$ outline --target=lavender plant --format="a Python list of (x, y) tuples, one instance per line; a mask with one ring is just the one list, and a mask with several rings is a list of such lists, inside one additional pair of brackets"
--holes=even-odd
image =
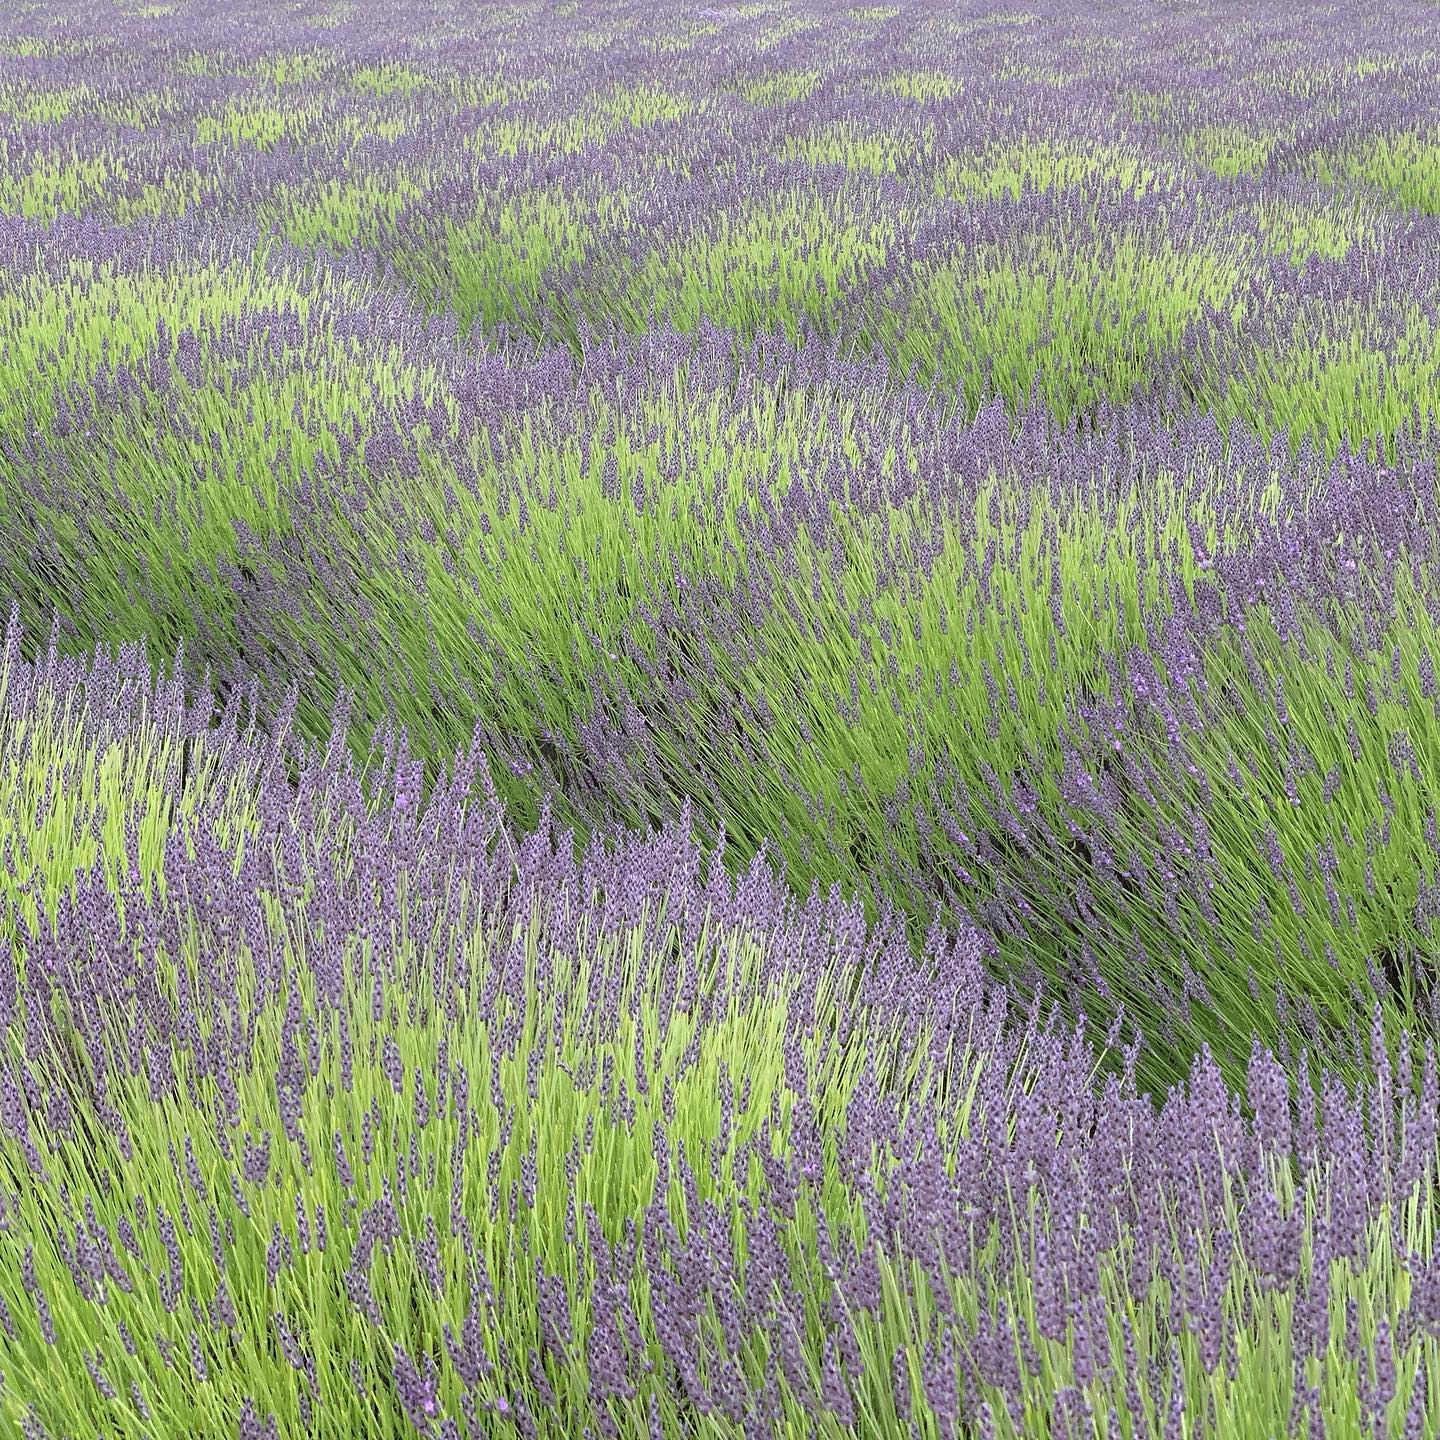
[[(257, 733), (150, 675), (139, 654), (27, 666), (10, 647), (3, 672), (5, 773), (75, 773), (88, 755), (137, 754), (136, 772), (183, 745), (195, 768), (167, 780), (175, 809), (144, 841), (133, 819), (141, 787), (67, 802), (53, 783), (38, 806), (59, 847), (80, 858), (98, 831), (124, 830), (117, 879), (99, 859), (28, 919), (14, 897), (52, 895), (51, 876), (11, 861), (0, 985), (6, 1257), (0, 1264), (0, 1404), (24, 1433), (387, 1434), (890, 1434), (1175, 1432), (1188, 1414), (1210, 1433), (1260, 1436), (1322, 1413), (1356, 1433), (1418, 1433), (1433, 1424), (1435, 1055), (1404, 1044), (1393, 1068), (1375, 1013), (1371, 1083), (1354, 1094), (1332, 1073), (1292, 1105), (1286, 1072), (1256, 1046), (1245, 1096), (1228, 1093), (1208, 1053), (1158, 1112), (1133, 1086), (1140, 1037), (1124, 1047), (1124, 1075), (1097, 1087), (1095, 1047), (1034, 1005), (1019, 1015), (984, 975), (977, 935), (932, 930), (919, 967), (901, 928), (832, 893), (799, 903), (762, 855), (735, 880), (694, 842), (688, 822), (575, 847), (551, 827), (512, 837), (477, 748), (461, 754), (422, 807), (404, 738), (387, 737), (373, 801), (365, 800), (341, 729), (324, 756), (287, 736), (285, 711)], [(6, 788), (6, 807), (32, 802), (34, 786)]]
[(0, 991), (3, 1227), (22, 1244), (1, 1282), (5, 1424), (23, 1434), (491, 1434), (1428, 1434), (1437, 873), (1436, 227), (1433, 5), (963, 6), (395, 0), (385, 6), (63, 2), (0, 15), (0, 595), (13, 604), (0, 692)]
[[(769, 838), (798, 886), (839, 881), (902, 906), (917, 944), (934, 916), (986, 929), (998, 978), (1043, 975), (1106, 1026), (1120, 997), (1154, 1023), (1142, 1079), (1158, 1095), (1208, 1040), (1233, 1084), (1244, 1071), (1252, 1029), (1273, 1045), (1323, 1052), (1353, 1010), (1352, 987), (1380, 974), (1392, 1031), (1430, 997), (1427, 924), (1435, 798), (1427, 778), (1433, 493), (1418, 439), (1398, 473), (1355, 455), (1340, 466), (1199, 425), (1176, 431), (1144, 406), (1094, 430), (1065, 429), (1033, 410), (1014, 429), (995, 405), (969, 426), (937, 416), (880, 364), (861, 372), (836, 349), (757, 340), (737, 368), (724, 335), (589, 350), (584, 365), (533, 363), (519, 387), (499, 361), (391, 367), (391, 392), (408, 397), (377, 434), (363, 420), (387, 390), (341, 337), (316, 338), (307, 367), (270, 332), (236, 327), (182, 338), (140, 391), (124, 362), (71, 389), (63, 414), (12, 449), (14, 517), (4, 542), (24, 590), (31, 625), (63, 596), (62, 630), (83, 640), (104, 612), (166, 648), (185, 638), (188, 667), (279, 691), (299, 673), (301, 732), (317, 738), (342, 684), (368, 727), (393, 715), (434, 759), (479, 726), (510, 801), (530, 824), (546, 791), (581, 830), (673, 820), (688, 796), (705, 835), (724, 827), (745, 855)], [(271, 371), (247, 390), (245, 434), (228, 421), (227, 344)], [(344, 286), (319, 274), (294, 279), (297, 312), (317, 285)], [(766, 369), (790, 379), (764, 396), (751, 376)], [(495, 396), (483, 423), (463, 397)], [(878, 400), (862, 412), (850, 398), (859, 384)]]

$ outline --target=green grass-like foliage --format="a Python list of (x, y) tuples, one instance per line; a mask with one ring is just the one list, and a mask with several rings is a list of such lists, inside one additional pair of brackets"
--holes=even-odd
[[(1357, 1424), (1358, 1355), (1394, 1344), (1405, 1405), (1432, 1343), (1402, 1328), (1433, 1250), (1435, 1116), (1413, 1110), (1408, 1048), (1401, 1051), (1403, 1118), (1391, 1133), (1387, 1093), (1370, 1109), (1385, 1201), (1323, 1233), (1318, 1216), (1358, 1203), (1341, 1161), (1347, 1097), (1325, 1090), (1324, 1150), (1308, 1159), (1274, 1125), (1274, 1061), (1251, 1060), (1257, 1159), (1210, 1134), (1219, 1077), (1207, 1055), (1160, 1118), (1133, 1092), (1134, 1053), (1095, 1111), (1093, 1049), (1031, 1013), (1022, 1035), (983, 986), (972, 936), (926, 948), (948, 973), (919, 981), (898, 932), (873, 931), (839, 895), (800, 908), (761, 859), (736, 884), (691, 841), (688, 823), (591, 845), (581, 865), (553, 831), (512, 838), (477, 748), (461, 754), (421, 811), (404, 742), (373, 751), (368, 800), (338, 727), (324, 756), (289, 739), (287, 710), (241, 732), (233, 702), (220, 720), (163, 675), (152, 687), (144, 651), (26, 667), (13, 621), (0, 681), (4, 835), (43, 830), (47, 855), (19, 853), (0, 910), (11, 937), (0, 970), (1, 1169), (12, 1249), (0, 1266), (6, 1422), (32, 1431), (212, 1435), (273, 1415), (281, 1427), (386, 1437), (463, 1416), (468, 1427), (570, 1432), (603, 1422), (617, 1434), (754, 1434), (762, 1412), (701, 1399), (707, 1385), (824, 1437), (908, 1435), (906, 1416), (951, 1414), (936, 1344), (994, 1323), (997, 1299), (1023, 1367), (962, 1388), (1005, 1436), (1050, 1428), (1075, 1404), (1123, 1407), (1125, 1434), (1212, 1400), (1227, 1435), (1273, 1434), (1291, 1402), (1280, 1387), (1317, 1292), (1352, 1318), (1321, 1318), (1319, 1357), (1292, 1357), (1327, 1413)], [(1138, 1204), (1185, 1267), (1189, 1321), (1178, 1331), (1154, 1258), (1117, 1219)], [(1069, 1166), (1078, 1165), (1099, 1260), (1090, 1280), (1058, 1249)], [(1066, 1332), (1054, 1287), (1075, 1283), (1086, 1296), (1087, 1340)], [(946, 1207), (963, 1203), (970, 1239), (946, 1230)], [(1434, 1104), (1434, 1050), (1426, 1055), (1422, 1105)], [(15, 904), (36, 880), (45, 915)], [(1267, 1240), (1267, 1206), (1294, 1231)], [(51, 861), (86, 870), (68, 887)]]
[[(18, 607), (0, 683), (0, 1015), (0, 1228), (35, 1254), (0, 1274), (0, 1434), (59, 1435), (325, 1434), (718, 1435), (1279, 1435), (1324, 1409), (1333, 1435), (1433, 1434), (1422, 1372), (1434, 1368), (1428, 1123), (1414, 1107), (1390, 1126), (1391, 1055), (1440, 1023), (1440, 513), (1436, 487), (1440, 288), (1433, 15), (1355, 5), (1127, 7), (1099, 16), (1034, 6), (632, 3), (80, 7), (61, 1), (0, 14), (0, 597)], [(1114, 1041), (1129, 1023), (1133, 1124), (1189, 1133), (1163, 1097), (1190, 1080), (1204, 1139), (1240, 1096), (1278, 1125), (1266, 1088), (1365, 1085), (1380, 1131), (1265, 1167), (1227, 1131), (1227, 1187), (1190, 1212), (1189, 1175), (1148, 1175), (1173, 1236), (1094, 1188), (1107, 1131), (1075, 1119), (1076, 1094), (1122, 1078)], [(80, 1203), (109, 1233), (138, 1193), (177, 1217), (186, 1302), (151, 1284), (87, 1295)], [(982, 970), (1014, 1003), (1112, 1037), (1063, 1087), (1041, 1038), (959, 1037), (952, 987)], [(1110, 1250), (1102, 1285), (1023, 1247), (1052, 1220), (1088, 1237), (1123, 1211), (1136, 1249), (1173, 1238), (1185, 1325)], [(1267, 1207), (1295, 1205), (1308, 1284), (1356, 1212), (1346, 1336), (1306, 1335)], [(272, 1225), (289, 1226), (322, 1202), (351, 1249), (393, 1224), (366, 1285), (321, 1249), (266, 1280)], [(616, 1299), (584, 1207), (635, 1278), (627, 1380), (597, 1400)], [(111, 679), (27, 689), (48, 633), (58, 656), (133, 645)], [(1030, 1082), (1073, 1120), (1072, 1198), (1023, 1115)], [(485, 1386), (445, 1369), (443, 1333), (484, 1292)], [(595, 894), (567, 891), (567, 851), (629, 833), (630, 857)], [(420, 1122), (415, 1087), (463, 1063), (474, 1102)], [(730, 1314), (770, 1224), (794, 1269)], [(227, 1189), (255, 1137), (296, 1127), (253, 1192)], [(986, 1115), (1049, 1177), (1029, 1198), (981, 1125)], [(320, 1152), (370, 1125), (374, 1152), (352, 1186)], [(714, 1306), (677, 1340), (666, 1265)], [(644, 869), (715, 856), (704, 921), (688, 918), (699, 884)], [(1000, 1308), (1030, 1332), (1017, 1380), (988, 1329)], [(1249, 1257), (1219, 1301), (1203, 1289), (1233, 1231)], [(846, 947), (867, 923), (887, 939), (880, 981)], [(232, 721), (282, 704), (277, 735), (239, 740)], [(254, 1026), (229, 1083), (205, 1057)], [(837, 954), (821, 966), (802, 935), (822, 912)], [(1098, 1308), (1056, 1320), (1055, 1276)], [(997, 1227), (966, 1250), (953, 1212)], [(483, 793), (445, 809), (455, 766)], [(152, 656), (179, 656), (175, 676), (146, 691)], [(666, 1142), (677, 1157), (666, 1194), (649, 1190)], [(129, 1259), (171, 1265), (158, 1230)], [(309, 1336), (295, 1363), (276, 1306)], [(334, 762), (323, 785), (290, 736)], [(571, 1298), (564, 1342), (548, 1278)], [(923, 1234), (946, 1225), (946, 1275)], [(146, 714), (120, 724), (122, 683)], [(206, 683), (230, 719), (210, 730)]]

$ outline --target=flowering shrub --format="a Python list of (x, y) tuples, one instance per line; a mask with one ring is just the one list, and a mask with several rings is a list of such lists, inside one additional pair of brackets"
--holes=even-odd
[(1440, 224), (1433, 4), (993, 6), (391, 0), (385, 6), (57, 2), (0, 13), (0, 593), (9, 612), (0, 699), (0, 1436), (570, 1436), (1433, 1435), (1436, 921), (1440, 916), (1440, 525), (1436, 485)]
[(1159, 1111), (1135, 1091), (1136, 1040), (1102, 1088), (1092, 1043), (986, 981), (976, 934), (933, 931), (917, 956), (893, 919), (874, 926), (836, 891), (797, 902), (762, 856), (733, 880), (680, 823), (576, 848), (551, 828), (512, 837), (477, 750), (463, 753), (422, 807), (404, 742), (383, 747), (368, 802), (342, 735), (326, 757), (184, 700), (137, 655), (28, 667), (10, 649), (0, 734), (9, 834), (45, 831), (48, 854), (96, 855), (70, 884), (35, 869), (19, 892), (36, 902), (0, 958), (0, 1182), (8, 1243), (0, 1274), (5, 1413), (28, 1434), (280, 1433), (571, 1434), (771, 1433), (804, 1425), (826, 1435), (1088, 1432), (1178, 1434), (1194, 1412), (1216, 1433), (1268, 1435), (1312, 1412), (1366, 1425), (1429, 1415), (1424, 1360), (1440, 1326), (1434, 1258), (1437, 1066), (1429, 1041), (1418, 1078), (1408, 1033), (1393, 1064), (1375, 1015), (1369, 1085), (1292, 1086), (1271, 1053), (1254, 1050), (1246, 1095), (1229, 1094), (1207, 1052)]

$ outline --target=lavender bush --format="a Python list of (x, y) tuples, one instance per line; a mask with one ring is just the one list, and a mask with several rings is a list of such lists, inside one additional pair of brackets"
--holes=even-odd
[(1436, 510), (1440, 218), (1434, 5), (1008, 7), (524, 0), (503, 4), (64, 0), (0, 15), (0, 595), (10, 610), (0, 703), (0, 1028), (4, 1028), (0, 1430), (33, 1435), (964, 1435), (1432, 1435), (1436, 932), (1440, 909), (1440, 516)]
[(934, 930), (918, 956), (891, 918), (874, 927), (836, 890), (798, 903), (762, 855), (735, 879), (679, 824), (574, 849), (570, 834), (512, 835), (477, 748), (461, 753), (422, 808), (406, 744), (388, 738), (368, 804), (340, 729), (324, 756), (271, 729), (239, 729), (240, 704), (186, 703), (174, 673), (153, 683), (139, 653), (28, 667), (10, 648), (1, 677), (8, 835), (44, 830), (48, 856), (96, 857), (69, 882), (6, 847), (16, 938), (0, 969), (5, 1260), (0, 1269), (6, 1414), (26, 1435), (318, 1433), (848, 1435), (1089, 1433), (1270, 1435), (1311, 1415), (1355, 1433), (1427, 1433), (1429, 1366), (1440, 1318), (1432, 1250), (1438, 1071), (1430, 1041), (1418, 1071), (1408, 1034), (1393, 1065), (1375, 1014), (1371, 1081), (1353, 1094), (1335, 1074), (1298, 1090), (1257, 1045), (1245, 1096), (1228, 1093), (1208, 1052), (1158, 1111), (1134, 1087), (1138, 1039), (1102, 1089), (1093, 1045), (1034, 1006), (1019, 1015), (985, 978), (977, 935)]

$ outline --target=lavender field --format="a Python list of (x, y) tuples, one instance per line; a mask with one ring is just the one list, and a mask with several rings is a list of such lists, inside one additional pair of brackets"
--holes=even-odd
[(0, 1440), (1015, 1440), (1418, 1440), (1440, 1432), (1440, 6), (1433, 0), (1071, 3), (338, 0), (9, 0), (0, 10), (0, 628), (0, 1161)]

